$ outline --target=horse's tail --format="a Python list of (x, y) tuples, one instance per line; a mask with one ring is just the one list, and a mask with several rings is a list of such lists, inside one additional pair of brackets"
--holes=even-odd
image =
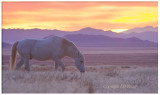
[(17, 48), (18, 41), (14, 43), (12, 47), (12, 50), (10, 64), (10, 70), (14, 70), (16, 61)]

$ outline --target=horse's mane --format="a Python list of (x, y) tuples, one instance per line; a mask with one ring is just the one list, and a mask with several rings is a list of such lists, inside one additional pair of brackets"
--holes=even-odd
[(62, 40), (63, 45), (62, 43), (62, 48), (66, 51), (67, 51), (66, 48), (67, 50), (66, 46), (67, 47), (73, 46), (72, 47), (76, 52), (77, 50), (79, 54), (79, 51), (74, 43), (71, 42), (64, 38)]
[(73, 45), (73, 43), (64, 38), (62, 40), (63, 44), (69, 45)]
[(70, 46), (71, 46), (75, 49), (77, 49), (77, 48), (74, 43), (67, 40), (68, 39), (63, 38), (62, 40), (63, 44), (69, 47)]

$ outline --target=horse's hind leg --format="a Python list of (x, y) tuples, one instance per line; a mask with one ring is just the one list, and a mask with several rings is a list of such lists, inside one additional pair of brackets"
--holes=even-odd
[(26, 71), (30, 71), (29, 60), (29, 58), (24, 58), (23, 61), (24, 59), (25, 69)]
[(19, 70), (20, 68), (24, 63), (23, 59), (21, 57), (21, 59), (16, 65), (16, 66), (15, 70)]
[(65, 70), (65, 66), (62, 61), (58, 58), (56, 58), (55, 61), (55, 63), (58, 63), (61, 67), (63, 72)]
[(59, 66), (57, 62), (55, 62), (55, 71), (57, 71), (58, 67)]

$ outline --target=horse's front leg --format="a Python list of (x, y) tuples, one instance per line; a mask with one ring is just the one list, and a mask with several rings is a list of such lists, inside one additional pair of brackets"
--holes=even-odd
[[(60, 65), (62, 69), (63, 72), (65, 70), (65, 66), (62, 61), (58, 58), (56, 58), (55, 61), (56, 64), (57, 62), (59, 66)], [(57, 66), (57, 68), (58, 68), (58, 67)]]
[(26, 71), (30, 71), (29, 60), (28, 58), (24, 58), (23, 61), (24, 59), (25, 69)]

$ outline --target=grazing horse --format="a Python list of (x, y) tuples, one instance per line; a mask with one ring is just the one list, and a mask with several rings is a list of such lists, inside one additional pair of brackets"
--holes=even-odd
[[(63, 72), (65, 69), (65, 67), (61, 60), (64, 56), (68, 56), (74, 59), (75, 60), (75, 64), (77, 68), (80, 72), (85, 72), (84, 58), (82, 54), (73, 43), (64, 38), (55, 36), (52, 37), (40, 40), (31, 39), (27, 39), (20, 41), (15, 42), (12, 47), (11, 61), (10, 65), (10, 69), (12, 70), (17, 69), (15, 70), (19, 70), (20, 68), (23, 64), (25, 65), (25, 69), (26, 71), (30, 71), (29, 60), (31, 59), (35, 59), (40, 61), (51, 60), (55, 61), (55, 72), (60, 64)], [(16, 63), (16, 56), (17, 50), (21, 58), (20, 60), (17, 64)], [(15, 68), (15, 63), (16, 65), (16, 67)]]

